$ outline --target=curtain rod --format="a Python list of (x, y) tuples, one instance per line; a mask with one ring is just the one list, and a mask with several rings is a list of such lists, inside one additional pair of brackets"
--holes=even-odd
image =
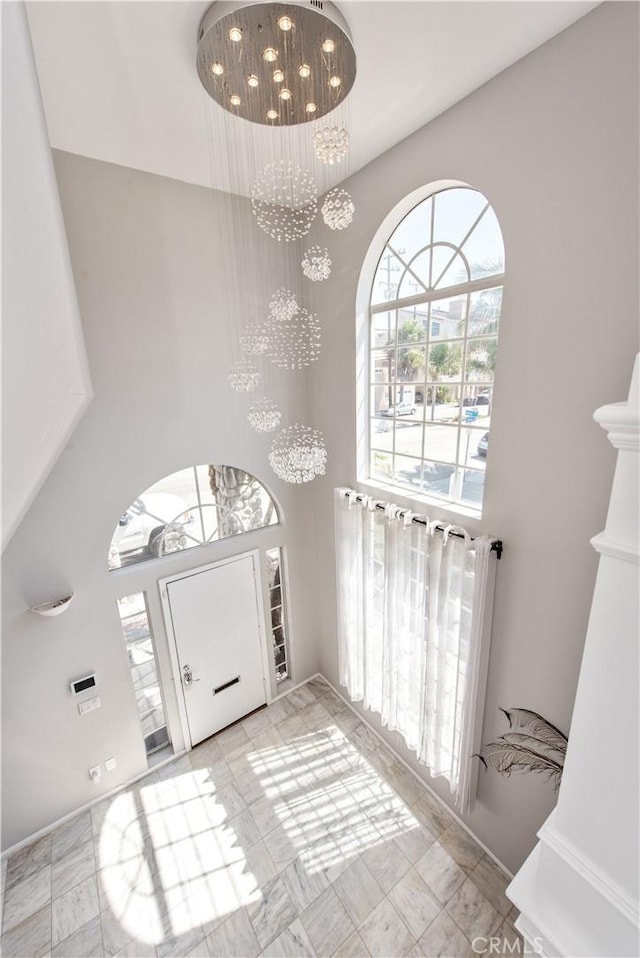
[[(492, 539), (490, 549), (496, 553), (497, 560), (501, 559), (503, 548), (503, 542), (499, 539)], [(366, 498), (370, 498), (361, 493), (346, 488), (342, 490), (343, 497), (348, 497), (354, 493), (356, 501), (362, 502)], [(426, 526), (428, 521), (425, 516), (417, 515), (411, 515), (411, 521)], [(375, 501), (375, 509), (384, 511), (391, 504), (381, 501)], [(439, 531), (444, 531), (447, 527), (447, 523), (436, 523), (434, 527)], [(464, 538), (463, 534), (451, 530), (448, 534), (458, 538)], [(402, 516), (411, 510), (405, 509), (399, 508), (399, 512)], [(471, 541), (474, 541), (476, 537), (470, 536)]]

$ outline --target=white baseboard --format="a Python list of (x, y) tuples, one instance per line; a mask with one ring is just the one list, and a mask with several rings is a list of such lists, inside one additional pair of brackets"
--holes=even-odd
[(167, 765), (186, 754), (186, 750), (184, 749), (175, 753), (128, 780), (124, 783), (101, 795), (95, 799), (81, 806), (21, 840), (0, 853), (0, 862), (48, 834), (60, 826), (64, 824), (108, 798), (112, 797), (128, 787), (154, 773), (159, 769)]

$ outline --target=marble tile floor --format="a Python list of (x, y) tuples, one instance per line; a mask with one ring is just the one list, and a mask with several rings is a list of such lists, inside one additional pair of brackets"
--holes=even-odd
[(86, 812), (3, 861), (3, 907), (1, 951), (4, 958), (119, 956), (396, 956), (466, 956), (522, 953), (510, 903), (503, 894), (508, 879), (439, 803), (380, 742), (325, 682), (315, 679)]

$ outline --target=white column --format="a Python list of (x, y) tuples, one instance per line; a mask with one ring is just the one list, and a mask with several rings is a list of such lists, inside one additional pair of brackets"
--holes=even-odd
[(619, 451), (605, 530), (591, 541), (600, 559), (571, 727), (567, 757), (556, 808), (539, 832), (539, 842), (506, 891), (521, 913), (517, 925), (532, 947), (547, 955), (636, 958), (640, 953), (638, 876), (640, 869), (639, 741), (638, 580), (640, 552), (639, 519), (640, 356), (635, 365), (628, 401), (601, 407), (593, 416)]

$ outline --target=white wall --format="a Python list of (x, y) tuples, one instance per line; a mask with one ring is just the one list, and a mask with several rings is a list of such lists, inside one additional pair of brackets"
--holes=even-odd
[[(463, 519), (469, 528), (502, 537), (506, 548), (498, 570), (493, 639), (484, 726), (484, 742), (507, 730), (498, 707), (524, 706), (536, 710), (565, 731), (569, 728), (596, 567), (589, 539), (603, 527), (615, 456), (592, 418), (592, 409), (626, 391), (638, 340), (638, 5), (606, 3), (352, 177), (347, 184), (358, 210), (352, 227), (330, 238), (334, 272), (319, 292), (320, 314), (331, 346), (312, 373), (316, 425), (325, 432), (329, 451), (328, 475), (314, 485), (318, 563), (318, 638), (322, 648), (322, 672), (337, 682), (332, 487), (356, 484), (356, 295), (361, 267), (376, 231), (389, 212), (410, 192), (436, 180), (455, 179), (477, 187), (492, 203), (503, 229), (506, 251), (506, 278), (483, 519), (478, 524)], [(504, 779), (492, 771), (481, 774), (479, 800), (468, 821), (474, 831), (511, 870), (519, 866), (534, 844), (536, 831), (556, 801), (552, 788), (535, 774)], [(436, 780), (432, 786), (446, 799), (446, 789)], [(328, 241), (326, 229), (314, 239)]]
[(2, 194), (3, 198), (2, 301), (2, 379), (3, 399), (2, 422), (2, 548), (8, 542), (90, 401), (92, 392), (66, 238), (28, 28), (23, 3), (2, 3)]
[[(312, 640), (304, 489), (279, 482), (266, 464), (270, 438), (253, 433), (245, 419), (249, 401), (233, 392), (226, 381), (235, 321), (248, 319), (288, 277), (280, 248), (256, 229), (247, 203), (194, 186), (66, 154), (56, 154), (56, 168), (95, 390), (95, 400), (4, 554), (2, 696), (3, 758), (3, 848), (9, 846), (143, 770), (146, 764), (115, 599), (146, 588), (161, 665), (166, 662), (166, 639), (156, 582), (159, 578), (240, 551), (285, 543), (289, 557), (293, 675), (298, 681), (317, 671), (318, 659)], [(107, 572), (107, 549), (118, 518), (135, 497), (155, 481), (185, 466), (210, 462), (237, 465), (258, 476), (272, 492), (284, 511), (285, 524), (142, 565)], [(80, 718), (69, 690), (68, 681), (96, 670), (103, 708)], [(280, 397), (286, 417), (306, 419), (304, 374), (283, 373)], [(31, 605), (73, 589), (77, 596), (68, 611), (56, 619), (43, 619), (27, 611)], [(113, 754), (118, 770), (93, 786), (86, 771)], [(243, 253), (237, 278), (233, 258), (239, 248)], [(230, 303), (236, 278), (243, 284)]]

